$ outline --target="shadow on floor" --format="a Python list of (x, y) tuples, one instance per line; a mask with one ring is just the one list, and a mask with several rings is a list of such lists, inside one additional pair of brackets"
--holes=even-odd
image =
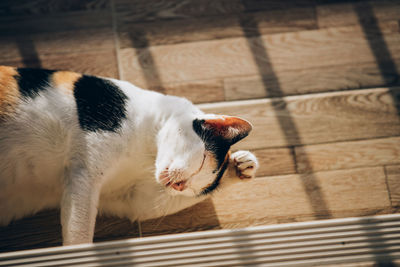
[[(358, 21), (362, 28), (366, 40), (378, 66), (383, 80), (386, 85), (387, 86), (399, 85), (399, 75), (396, 64), (385, 41), (377, 20), (370, 3), (366, 2), (358, 2), (353, 4), (353, 9), (357, 15)], [(387, 255), (381, 256), (377, 253), (373, 253), (376, 263), (380, 266), (396, 266), (394, 259)], [(400, 117), (400, 95), (394, 91), (390, 91), (395, 105)], [(365, 235), (367, 238), (367, 242), (371, 237), (378, 238), (382, 236), (379, 232), (373, 235), (369, 234), (365, 228), (361, 228), (365, 231)], [(386, 247), (384, 243), (378, 245), (382, 248)], [(373, 246), (372, 251), (373, 252), (377, 249)], [(387, 75), (388, 72), (391, 75)]]
[[(258, 68), (259, 75), (262, 77), (269, 76), (268, 81), (263, 79), (264, 88), (268, 96), (274, 96), (271, 99), (277, 120), (288, 144), (302, 145), (301, 137), (285, 101), (279, 85), (279, 79), (275, 73), (268, 54), (268, 50), (261, 37), (261, 34), (258, 30), (257, 20), (253, 19), (249, 19), (249, 17), (245, 20), (239, 17), (240, 24), (247, 41), (249, 49), (252, 53), (254, 62)], [(315, 219), (324, 219), (331, 218), (330, 212), (319, 186), (317, 179), (313, 173), (311, 164), (310, 163), (306, 156), (304, 158), (304, 162), (306, 169), (310, 170), (310, 173), (304, 174), (300, 174), (302, 184), (314, 213)], [(293, 161), (295, 161), (295, 157), (293, 155)], [(296, 161), (294, 165), (296, 166)]]
[[(153, 56), (151, 52), (149, 42), (146, 37), (146, 33), (142, 31), (135, 33), (141, 36), (134, 36), (130, 35), (133, 48), (135, 46), (135, 52), (141, 68), (141, 71), (145, 79), (146, 83), (145, 89), (146, 88), (160, 92), (164, 91), (161, 87), (162, 83), (160, 75)], [(136, 44), (137, 40), (140, 40), (140, 44)]]
[(41, 61), (40, 59), (34, 43), (32, 39), (29, 36), (25, 37), (18, 37), (15, 39), (20, 55), (22, 59), (22, 63), (24, 67), (33, 68), (41, 68), (42, 66)]
[(16, 221), (11, 222), (7, 227), (0, 227), (0, 252), (5, 252), (19, 250), (57, 246), (61, 245), (61, 226), (59, 216), (59, 211), (55, 210), (46, 210), (38, 213), (34, 216), (27, 217)]
[[(48, 210), (39, 212), (35, 215), (11, 222), (7, 227), (0, 227), (0, 252), (7, 252), (21, 250), (41, 248), (58, 246), (62, 245), (60, 217), (59, 210)], [(139, 237), (139, 233), (138, 224), (130, 222), (128, 219), (122, 219), (114, 217), (98, 216), (96, 223), (94, 242), (108, 241), (135, 237)]]
[[(365, 37), (367, 41), (371, 51), (375, 58), (376, 64), (378, 65), (382, 78), (387, 86), (392, 86), (400, 84), (399, 74), (393, 57), (386, 43), (377, 20), (373, 10), (370, 3), (366, 2), (359, 2), (353, 4), (353, 8), (358, 18), (359, 23), (361, 26)], [(398, 95), (397, 95), (391, 90), (392, 94), (393, 100), (397, 108), (400, 117), (400, 100)]]
[(141, 222), (141, 228), (143, 236), (152, 236), (168, 234), (199, 231), (209, 230), (220, 229), (220, 223), (217, 216), (214, 205), (211, 199), (207, 199), (195, 205), (183, 210), (175, 214), (164, 217)]

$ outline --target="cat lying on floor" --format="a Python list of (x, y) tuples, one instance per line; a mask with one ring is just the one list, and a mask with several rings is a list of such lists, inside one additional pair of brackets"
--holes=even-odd
[(242, 179), (253, 177), (258, 166), (256, 157), (248, 151), (229, 152), (230, 146), (248, 135), (252, 128), (249, 122), (236, 117), (205, 114), (186, 99), (140, 89), (127, 82), (64, 71), (57, 71), (0, 66), (0, 225), (6, 225), (12, 220), (36, 213), (42, 209), (60, 207), (63, 239), (63, 244), (74, 244), (92, 242), (97, 212), (138, 220), (145, 220), (171, 214), (200, 202), (216, 189), (239, 179), (229, 178), (222, 179), (226, 170)]

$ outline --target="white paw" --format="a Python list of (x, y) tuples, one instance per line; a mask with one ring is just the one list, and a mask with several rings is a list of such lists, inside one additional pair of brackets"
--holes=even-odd
[(257, 170), (259, 166), (258, 161), (254, 154), (248, 151), (238, 151), (236, 152), (231, 154), (230, 158), (232, 163), (233, 163), (236, 171), (237, 176), (241, 179), (245, 179), (254, 178), (256, 171)]

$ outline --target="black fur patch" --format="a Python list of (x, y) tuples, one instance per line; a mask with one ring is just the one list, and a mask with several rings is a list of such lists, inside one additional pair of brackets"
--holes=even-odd
[(115, 85), (109, 81), (104, 79), (87, 75), (85, 75), (75, 82), (74, 90), (74, 94), (77, 105), (79, 121), (81, 128), (88, 131), (100, 131), (98, 130), (116, 132), (120, 127), (122, 122), (126, 117), (126, 111), (125, 107), (127, 96)]
[(201, 120), (195, 119), (192, 126), (197, 135), (202, 139), (205, 145), (205, 149), (211, 152), (215, 156), (217, 163), (217, 167), (214, 171), (214, 173), (217, 172), (216, 178), (212, 184), (202, 191), (201, 195), (205, 195), (210, 193), (215, 190), (218, 186), (223, 175), (228, 165), (229, 160), (226, 160), (227, 154), (229, 150), (231, 145), (231, 141), (223, 138), (219, 136), (215, 136), (212, 132), (207, 129), (203, 127), (205, 121)]
[(23, 68), (18, 68), (17, 71), (19, 75), (15, 76), (16, 81), (17, 80), (20, 92), (23, 97), (28, 97), (33, 98), (39, 95), (40, 91), (44, 90), (45, 86), (49, 84), (49, 77), (56, 71), (50, 70), (41, 69)]
[(202, 140), (204, 141), (206, 150), (210, 151), (211, 152), (215, 155), (217, 162), (217, 170), (220, 168), (223, 163), (225, 159), (226, 154), (229, 150), (231, 145), (231, 142), (219, 136), (214, 136), (211, 131), (208, 130), (203, 127), (204, 120), (200, 120), (196, 119), (193, 122), (193, 128), (195, 132), (199, 135)]
[(201, 195), (206, 195), (212, 192), (219, 186), (220, 182), (221, 179), (228, 166), (229, 160), (228, 158), (222, 165), (220, 169), (217, 174), (216, 178), (210, 186), (209, 186), (201, 192)]

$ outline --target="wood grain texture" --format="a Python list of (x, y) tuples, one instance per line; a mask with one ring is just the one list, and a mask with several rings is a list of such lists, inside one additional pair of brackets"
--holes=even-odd
[(167, 19), (169, 20), (173, 19), (188, 18), (203, 16), (223, 15), (244, 12), (244, 7), (240, 0), (223, 0), (219, 1), (205, 0), (200, 1), (194, 0), (181, 1), (179, 0), (151, 0), (146, 2), (139, 0), (115, 0), (114, 3), (117, 16), (120, 23), (132, 23), (146, 21), (150, 21)]
[(269, 149), (251, 150), (256, 155), (259, 162), (259, 168), (256, 174), (258, 177), (278, 175), (291, 174), (296, 173), (296, 164), (293, 150), (290, 148), (280, 148), (276, 149)]
[(197, 18), (169, 20), (158, 21), (142, 23), (128, 23), (118, 20), (119, 16), (117, 16), (117, 27), (119, 34), (120, 42), (120, 48), (135, 47), (143, 47), (159, 45), (208, 40), (263, 34), (268, 34), (297, 31), (317, 28), (315, 16), (315, 11), (312, 6), (307, 8), (288, 8), (281, 10), (272, 10), (235, 15), (219, 16), (209, 16)]
[[(268, 35), (264, 35), (259, 38), (237, 38), (170, 45), (157, 46), (144, 49), (125, 48), (121, 49), (119, 58), (121, 63), (122, 77), (134, 83), (167, 83), (180, 81), (201, 80), (241, 76), (260, 75), (272, 75), (276, 72), (333, 66), (358, 63), (371, 62), (376, 60), (375, 55), (371, 51), (369, 43), (374, 40), (366, 40), (364, 33), (360, 26), (343, 27)], [(399, 26), (397, 21), (385, 22), (381, 33), (385, 40), (387, 49), (392, 56), (400, 55), (400, 41)], [(372, 38), (374, 29), (368, 36)], [(255, 64), (254, 58), (258, 58)]]
[(45, 15), (59, 13), (63, 13), (79, 11), (90, 11), (106, 9), (110, 8), (109, 1), (105, 0), (52, 0), (48, 1), (44, 0), (30, 0), (32, 1), (20, 0), (17, 1), (13, 0), (3, 0), (0, 4), (0, 15), (3, 16), (33, 15)]
[[(245, 183), (238, 183), (230, 189), (215, 195), (213, 198), (213, 204), (221, 226), (226, 222), (245, 221), (250, 221), (258, 219), (276, 217), (294, 217), (306, 215), (318, 217), (310, 202), (317, 203), (325, 202), (328, 209), (327, 211), (333, 218), (336, 211), (337, 212), (382, 209), (390, 208), (390, 203), (385, 181), (385, 177), (383, 168), (379, 167), (377, 168), (371, 168), (314, 173), (313, 177), (306, 175), (293, 175), (270, 177), (255, 179), (251, 182)], [(305, 187), (312, 188), (312, 191), (306, 193)], [(323, 199), (318, 199), (320, 195)]]
[(400, 206), (400, 165), (396, 165), (398, 166), (386, 166), (386, 171), (388, 188), (389, 190), (391, 203), (393, 207), (399, 208)]
[(27, 34), (49, 32), (53, 32), (77, 30), (96, 28), (112, 27), (112, 21), (111, 10), (99, 10), (95, 11), (87, 11), (89, 12), (82, 11), (66, 13), (61, 15), (59, 14), (49, 14), (45, 16), (41, 15), (21, 16), (0, 16), (0, 30), (1, 36), (13, 36), (16, 34)]
[[(224, 84), (225, 96), (227, 101), (234, 100), (261, 98), (322, 92), (355, 89), (380, 87), (397, 85), (399, 84), (398, 75), (400, 71), (400, 60), (395, 60), (392, 62), (383, 63), (378, 66), (375, 61), (362, 63), (323, 67), (302, 69), (293, 71), (287, 71), (275, 72), (273, 75), (267, 74), (263, 76), (259, 75), (224, 78)], [(393, 64), (398, 68), (393, 69)]]
[(174, 95), (187, 98), (194, 103), (203, 103), (223, 101), (225, 100), (223, 84), (223, 80), (207, 80), (203, 81), (181, 82), (166, 84), (166, 85), (151, 87), (149, 89), (165, 93), (165, 94)]
[[(400, 17), (400, 4), (398, 1), (388, 0), (376, 0), (372, 1), (345, 1), (338, 3), (334, 3), (323, 5), (317, 5), (317, 11), (318, 25), (322, 28), (349, 25), (355, 25), (362, 21), (365, 23), (369, 23), (373, 20), (383, 21), (388, 20), (398, 20)], [(371, 15), (369, 11), (373, 11)]]
[[(258, 178), (248, 182), (238, 183), (223, 191), (216, 193), (212, 198), (212, 204), (201, 204), (157, 221), (146, 221), (141, 223), (144, 236), (207, 229), (204, 225), (212, 226), (212, 229), (227, 228), (236, 228), (254, 225), (312, 220), (318, 217), (309, 201), (322, 202), (316, 196), (321, 195), (328, 207), (328, 211), (331, 217), (359, 216), (380, 213), (387, 213), (391, 211), (389, 197), (386, 187), (384, 170), (381, 166), (376, 168), (370, 168), (324, 172), (315, 173), (315, 179), (308, 176), (292, 175)], [(318, 184), (310, 187), (315, 191), (321, 191), (319, 195), (312, 191), (308, 196), (304, 188), (317, 180)]]
[(49, 33), (15, 34), (11, 36), (3, 36), (0, 40), (0, 60), (9, 59), (13, 59), (23, 57), (27, 60), (32, 57), (36, 57), (48, 54), (68, 54), (80, 52), (111, 50), (115, 49), (115, 43), (112, 37), (113, 33), (111, 27), (105, 27), (107, 28), (89, 29), (84, 30), (62, 31)]
[(215, 213), (214, 206), (211, 200), (209, 199), (196, 205), (179, 212), (179, 213), (172, 215), (142, 222), (141, 223), (142, 236), (156, 235), (174, 233), (188, 232), (202, 230), (220, 229), (219, 222), (217, 217)]
[(389, 165), (394, 164), (400, 164), (400, 137), (392, 137), (394, 138), (375, 139), (337, 143), (295, 147), (295, 151), (298, 170), (301, 172), (307, 172), (340, 169), (346, 169), (369, 166)]
[(118, 78), (118, 70), (116, 58), (114, 50), (105, 51), (73, 53), (63, 54), (52, 54), (40, 56), (39, 58), (32, 58), (22, 59), (24, 58), (0, 60), (0, 64), (19, 67), (29, 66), (27, 67), (39, 67), (58, 70), (67, 70), (82, 73), (107, 77)]
[(289, 7), (303, 7), (314, 6), (314, 0), (291, 0), (283, 2), (278, 0), (265, 0), (261, 1), (255, 0), (248, 0), (244, 1), (238, 0), (221, 0), (217, 1), (209, 0), (187, 0), (183, 1), (179, 0), (151, 0), (147, 1), (135, 0), (115, 0), (115, 9), (119, 21), (125, 23), (133, 23), (145, 21), (166, 20), (189, 18), (195, 18), (209, 16), (224, 16), (234, 14), (240, 14), (245, 12), (254, 11), (280, 9), (286, 9)]
[(138, 224), (137, 222), (132, 222), (127, 219), (123, 219), (115, 217), (102, 216), (98, 216), (96, 220), (95, 233), (94, 238), (94, 242), (98, 242), (114, 240), (131, 238), (140, 236)]
[(234, 115), (248, 119), (254, 125), (253, 130), (247, 138), (237, 144), (236, 149), (251, 149), (312, 144), (391, 136), (400, 135), (400, 119), (393, 97), (398, 98), (400, 94), (400, 89), (396, 88), (388, 89), (382, 88), (378, 89), (360, 90), (341, 92), (324, 93), (311, 95), (287, 97), (279, 99), (273, 99), (241, 101), (216, 104), (199, 105), (205, 112)]
[[(62, 243), (60, 219), (60, 215), (58, 210), (48, 210), (37, 213), (36, 215), (27, 217), (13, 222), (9, 225), (5, 227), (0, 227), (0, 252), (20, 250), (45, 247), (54, 246), (60, 246)], [(138, 227), (137, 223), (132, 223), (126, 219), (113, 218), (109, 217), (97, 217), (94, 242), (111, 240), (134, 237), (138, 237), (139, 235)]]
[(39, 213), (35, 216), (27, 217), (23, 219), (15, 221), (5, 227), (0, 227), (0, 252), (35, 248), (61, 245), (61, 226), (59, 220), (59, 211), (44, 211)]

